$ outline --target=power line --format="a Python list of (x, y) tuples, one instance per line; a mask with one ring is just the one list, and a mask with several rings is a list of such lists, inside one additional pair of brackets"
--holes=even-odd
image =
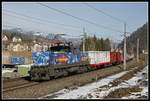
[(124, 63), (123, 61), (124, 65), (124, 70), (126, 70), (126, 33), (127, 35), (126, 28), (126, 22), (117, 18), (106, 13), (101, 10), (98, 9), (88, 4), (86, 4), (87, 6), (99, 12), (103, 13), (103, 14), (108, 16), (111, 17), (111, 18), (116, 20), (122, 23), (124, 23)]
[[(18, 18), (22, 20), (29, 21), (29, 20), (34, 23), (39, 23), (45, 25), (45, 23), (38, 20), (39, 21), (34, 21), (35, 19), (33, 20), (25, 18), (23, 18), (19, 16), (20, 17), (16, 16), (14, 16), (18, 14), (12, 15), (13, 14), (4, 13), (4, 14)], [(74, 30), (80, 32), (82, 31), (80, 31), (75, 29), (65, 28), (61, 27), (61, 28), (70, 30)], [(25, 17), (24, 15), (23, 17)], [(32, 19), (33, 19), (33, 18), (32, 17)], [(37, 20), (38, 19), (36, 19), (36, 20)], [(47, 21), (47, 23), (48, 23), (48, 22)]]
[[(30, 28), (32, 27), (27, 27), (26, 26), (23, 28), (23, 26), (22, 25), (16, 24), (15, 23), (6, 22), (7, 24), (2, 24), (7, 27), (8, 26), (9, 27), (15, 28), (16, 26), (17, 28), (22, 28), (22, 29), (30, 29), (31, 30)], [(8, 25), (7, 24), (8, 24)], [(14, 26), (15, 25), (15, 26)]]
[(68, 25), (60, 23), (55, 22), (48, 20), (38, 18), (26, 15), (13, 11), (9, 10), (3, 9), (4, 11), (16, 14), (17, 15), (18, 15), (29, 18), (35, 19), (39, 21), (39, 20), (42, 21), (53, 24), (67, 26), (68, 27), (77, 28), (78, 29), (82, 27), (72, 25)]
[(120, 22), (126, 22), (122, 20), (111, 15), (106, 13), (106, 12), (103, 11), (92, 6), (87, 3), (82, 3), (89, 7), (99, 12), (104, 14), (104, 15), (108, 16), (113, 19)]
[(3, 14), (7, 15), (18, 18), (22, 20), (29, 21), (29, 20), (34, 23), (38, 23), (42, 24), (46, 25), (45, 24), (38, 21), (35, 21), (30, 19), (19, 17), (18, 16), (6, 13)]
[(15, 26), (9, 25), (4, 24), (3, 26), (8, 27), (13, 27)]
[(98, 24), (85, 19), (78, 17), (75, 16), (70, 14), (58, 9), (48, 6), (42, 3), (36, 3), (42, 6), (46, 7), (50, 9), (58, 12), (64, 14), (68, 16), (70, 16), (78, 20), (83, 21), (89, 23), (98, 27), (98, 26), (103, 28), (111, 30), (117, 32), (121, 32), (122, 33), (124, 32), (114, 29), (112, 29), (112, 28), (101, 25)]
[[(12, 22), (11, 24), (13, 24), (13, 25), (11, 25), (3, 24), (3, 27), (14, 28), (12, 27), (21, 28), (21, 25), (13, 26), (14, 25)], [(81, 35), (77, 36), (69, 35), (70, 34), (65, 34), (65, 36), (73, 37), (80, 38), (81, 38)], [(56, 32), (51, 32), (54, 33)], [(28, 28), (29, 28), (29, 27), (28, 26)]]
[[(6, 23), (10, 25), (14, 25), (21, 27), (19, 26), (23, 26), (22, 25), (13, 23), (7, 22)], [(4, 25), (5, 25), (5, 24), (4, 23)], [(13, 27), (14, 27), (15, 26), (13, 26)], [(28, 26), (28, 28), (29, 28), (29, 27)]]

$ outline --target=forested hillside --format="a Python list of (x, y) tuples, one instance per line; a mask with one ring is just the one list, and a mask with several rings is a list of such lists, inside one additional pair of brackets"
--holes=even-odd
[[(148, 23), (145, 24), (141, 27), (139, 28), (135, 31), (129, 36), (127, 38), (127, 51), (128, 53), (132, 53), (136, 54), (137, 46), (137, 40), (139, 37), (139, 50), (140, 54), (143, 50), (147, 50), (148, 48), (148, 39), (149, 41), (148, 36), (148, 28), (147, 30), (148, 26)], [(123, 41), (117, 46), (123, 49), (123, 45), (124, 41)]]
[[(110, 51), (111, 47), (111, 44), (109, 38), (103, 39), (105, 38), (99, 38), (94, 35), (93, 37), (88, 36), (85, 40), (85, 50), (88, 51)], [(81, 43), (80, 48), (82, 51), (83, 47), (83, 43)]]

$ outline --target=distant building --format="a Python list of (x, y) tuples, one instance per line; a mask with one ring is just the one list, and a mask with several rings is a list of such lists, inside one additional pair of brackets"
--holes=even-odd
[(13, 37), (12, 41), (15, 42), (22, 42), (22, 39), (19, 37)]
[(15, 45), (13, 45), (13, 51), (23, 51), (24, 49), (23, 45), (22, 45), (18, 43)]
[(2, 46), (2, 50), (8, 50), (9, 43), (7, 42), (3, 42)]
[(23, 49), (24, 51), (28, 51), (29, 49), (29, 47), (27, 43), (24, 43), (23, 45)]
[(21, 38), (18, 38), (18, 42), (22, 42)]
[[(48, 36), (52, 38), (52, 39), (48, 39), (48, 37), (45, 38), (38, 38), (34, 40), (31, 42), (23, 42), (21, 38), (22, 37), (14, 36), (11, 40), (8, 36), (4, 35), (3, 34), (2, 41), (2, 48), (4, 51), (8, 51), (6, 50), (11, 51), (46, 51), (50, 48), (48, 47), (51, 47), (59, 43), (63, 43), (63, 42), (57, 39), (54, 39), (53, 40), (54, 35), (50, 36)], [(36, 33), (39, 34), (41, 33)]]
[(8, 47), (7, 47), (9, 51), (13, 51), (13, 43), (9, 43)]
[(16, 37), (13, 37), (12, 41), (15, 42), (17, 42), (18, 41)]
[(51, 33), (47, 35), (47, 38), (50, 39), (54, 39), (55, 37), (55, 35)]
[(8, 38), (5, 34), (2, 38), (2, 41), (8, 41)]
[(8, 50), (8, 47), (10, 42), (9, 38), (5, 35), (3, 35), (2, 38), (2, 50)]
[(36, 43), (36, 40), (34, 40), (33, 43)]

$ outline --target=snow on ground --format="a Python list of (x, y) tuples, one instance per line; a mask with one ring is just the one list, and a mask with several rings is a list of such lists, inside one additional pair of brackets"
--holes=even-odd
[(52, 94), (46, 95), (48, 96), (52, 96), (53, 95), (57, 96), (56, 99), (74, 99), (78, 98), (82, 96), (84, 96), (88, 93), (92, 91), (94, 89), (98, 88), (100, 86), (106, 85), (115, 79), (120, 77), (126, 73), (128, 71), (124, 71), (124, 72), (119, 73), (115, 75), (107, 77), (103, 79), (99, 80), (96, 82), (90, 84), (84, 85), (86, 86), (79, 87), (74, 90), (64, 89)]
[[(128, 96), (122, 97), (122, 99), (127, 99), (132, 98), (132, 99), (136, 98), (140, 96), (148, 96), (148, 84), (142, 84), (144, 80), (148, 82), (147, 71), (148, 73), (148, 66), (146, 66), (142, 71), (135, 74), (135, 76), (128, 80), (123, 82), (117, 86), (111, 87), (111, 85), (108, 85), (110, 82), (122, 76), (128, 72), (129, 71), (125, 71), (105, 78), (97, 81), (93, 83), (91, 83), (81, 87), (77, 87), (73, 89), (63, 89), (57, 92), (47, 95), (44, 97), (41, 98), (47, 98), (47, 97), (51, 98), (51, 97), (55, 99), (86, 99), (103, 99), (103, 97), (108, 95), (110, 92), (115, 90), (119, 88), (127, 88), (132, 87), (138, 85), (139, 85), (141, 86), (139, 87), (144, 89), (140, 92), (132, 93)], [(106, 86), (108, 87), (103, 87)]]
[(91, 98), (95, 99), (99, 99), (105, 97), (103, 96), (107, 96), (110, 92), (120, 88), (127, 88), (132, 87), (137, 85), (141, 86), (139, 87), (144, 89), (140, 92), (132, 93), (128, 96), (127, 97), (123, 97), (121, 98), (126, 99), (133, 98), (131, 99), (137, 98), (141, 96), (148, 96), (148, 87), (147, 85), (143, 85), (139, 84), (142, 83), (144, 81), (148, 81), (147, 77), (142, 74), (144, 74), (148, 72), (147, 68), (149, 67), (147, 65), (142, 71), (137, 73), (135, 76), (136, 77), (133, 77), (130, 79), (126, 81), (124, 81), (120, 84), (117, 86), (108, 88), (107, 90), (107, 88), (102, 91), (96, 90), (91, 93), (89, 93), (85, 96), (81, 97), (84, 98), (91, 99)]
[[(129, 98), (135, 99), (139, 97), (144, 96), (148, 97), (148, 72), (147, 74), (148, 70), (148, 66), (146, 66), (142, 71), (142, 72), (137, 73), (137, 75), (129, 80), (127, 82), (129, 86), (139, 85), (141, 89), (142, 88), (144, 89), (140, 92), (131, 93), (129, 96), (122, 97), (122, 99), (131, 99)], [(127, 84), (123, 84), (122, 82), (122, 85), (127, 86)], [(144, 74), (146, 75), (143, 75)], [(138, 82), (139, 81), (141, 82)]]
[(146, 96), (148, 99), (148, 87), (140, 87), (144, 89), (140, 92), (131, 93), (129, 96), (125, 96), (121, 98), (123, 99), (135, 99), (142, 96)]

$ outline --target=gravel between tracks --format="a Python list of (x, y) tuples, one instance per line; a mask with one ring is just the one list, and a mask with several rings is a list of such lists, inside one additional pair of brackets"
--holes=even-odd
[[(3, 99), (14, 98), (38, 98), (53, 92), (55, 92), (64, 88), (65, 88), (76, 85), (79, 86), (81, 86), (94, 81), (97, 79), (100, 79), (113, 74), (123, 71), (122, 66), (123, 65), (117, 65), (119, 66), (114, 66), (101, 69), (95, 71), (89, 72), (82, 74), (75, 75), (67, 77), (55, 79), (50, 81), (41, 83), (38, 85), (33, 86), (25, 88), (17, 89), (13, 91), (8, 92), (4, 92), (2, 95)], [(139, 65), (139, 64), (136, 63), (135, 60), (133, 61), (131, 61), (127, 63), (127, 68), (128, 70)], [(139, 63), (142, 64), (144, 63)]]

